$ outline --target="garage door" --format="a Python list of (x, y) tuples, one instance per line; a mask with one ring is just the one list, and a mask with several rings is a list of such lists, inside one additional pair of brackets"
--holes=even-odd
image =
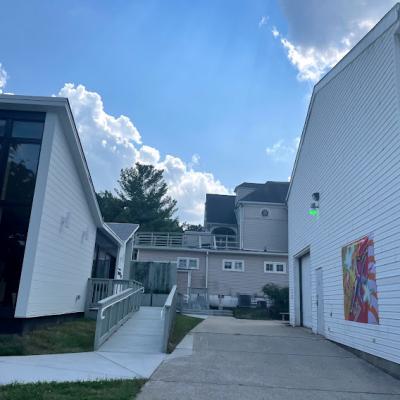
[(301, 280), (302, 312), (302, 318), (303, 326), (311, 328), (312, 326), (312, 312), (311, 289), (311, 277), (310, 254), (302, 257), (301, 260)]

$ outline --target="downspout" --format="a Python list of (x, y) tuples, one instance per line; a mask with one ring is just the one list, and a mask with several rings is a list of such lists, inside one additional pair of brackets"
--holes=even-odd
[(207, 290), (208, 288), (208, 276), (209, 260), (209, 252), (207, 249), (206, 254), (206, 267), (205, 282), (205, 286)]
[(243, 206), (244, 205), (240, 204), (240, 221), (239, 225), (240, 233), (240, 249), (243, 250)]

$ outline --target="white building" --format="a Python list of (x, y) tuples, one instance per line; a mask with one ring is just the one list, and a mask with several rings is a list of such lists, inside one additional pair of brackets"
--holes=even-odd
[(289, 243), (290, 319), (292, 325), (303, 325), (332, 340), (358, 350), (379, 362), (383, 359), (400, 364), (400, 109), (400, 7), (398, 3), (314, 88), (293, 172), (288, 195)]
[(0, 95), (0, 320), (0, 329), (21, 330), (25, 324), (40, 319), (84, 312), (87, 282), (91, 276), (113, 278), (122, 277), (125, 261), (125, 248), (131, 240), (138, 225), (127, 224), (123, 230), (119, 224), (104, 224), (101, 215), (70, 107), (67, 99)]

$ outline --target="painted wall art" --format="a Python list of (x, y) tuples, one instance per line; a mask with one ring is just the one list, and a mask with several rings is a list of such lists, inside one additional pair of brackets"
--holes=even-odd
[(361, 239), (342, 247), (342, 260), (343, 278), (344, 300), (344, 312), (346, 320), (362, 323), (375, 324), (379, 324), (378, 297), (376, 279), (376, 269), (374, 253), (374, 242), (372, 236), (366, 236)]

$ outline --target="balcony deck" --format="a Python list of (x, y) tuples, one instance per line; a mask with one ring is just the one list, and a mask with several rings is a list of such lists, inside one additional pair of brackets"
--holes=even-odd
[(240, 244), (237, 236), (233, 235), (214, 235), (210, 233), (196, 232), (175, 233), (167, 232), (144, 232), (136, 234), (135, 239), (135, 246), (153, 247), (176, 248), (202, 249), (225, 250), (240, 250)]

